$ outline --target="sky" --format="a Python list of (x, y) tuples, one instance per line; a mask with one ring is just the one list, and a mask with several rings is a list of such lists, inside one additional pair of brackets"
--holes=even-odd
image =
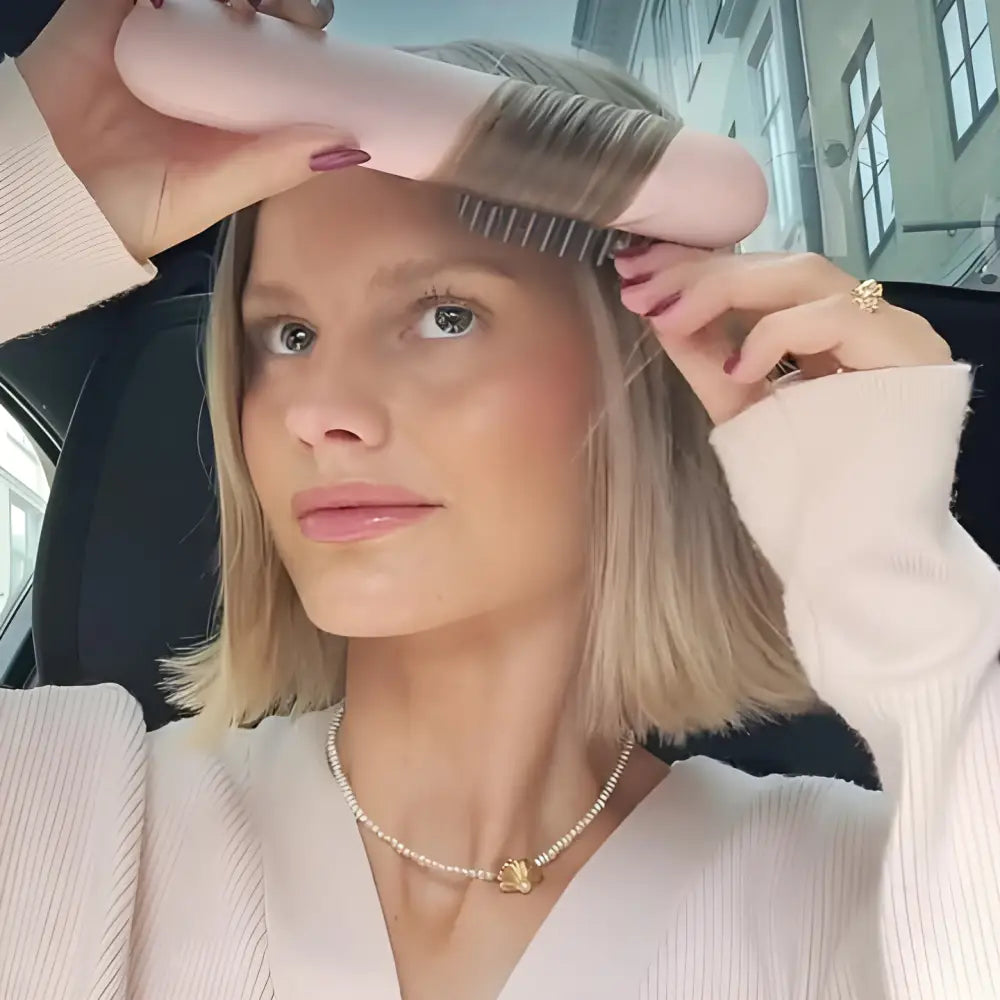
[(577, 0), (336, 0), (336, 17), (329, 30), (348, 40), (372, 44), (391, 45), (431, 44), (469, 38), (519, 42), (552, 51), (569, 51)]

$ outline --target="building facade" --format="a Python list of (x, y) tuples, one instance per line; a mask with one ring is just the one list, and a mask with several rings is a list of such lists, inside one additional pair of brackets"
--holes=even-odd
[(580, 0), (574, 44), (608, 57), (641, 78), (695, 127), (733, 136), (751, 150), (768, 175), (772, 199), (766, 220), (744, 249), (810, 249), (826, 254), (853, 273), (890, 279), (928, 281), (1000, 291), (1000, 113), (997, 94), (1000, 0), (646, 0), (630, 5), (611, 0)]

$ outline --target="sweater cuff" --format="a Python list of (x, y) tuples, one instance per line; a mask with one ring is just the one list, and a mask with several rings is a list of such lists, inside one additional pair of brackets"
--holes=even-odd
[(959, 681), (973, 683), (1000, 648), (1000, 574), (992, 560), (964, 530), (950, 512), (955, 466), (972, 384), (970, 365), (958, 363), (848, 373), (788, 384), (713, 432), (712, 441), (729, 481), (734, 503), (757, 545), (782, 580), (789, 637), (818, 695), (869, 737), (878, 727), (868, 715), (898, 704), (902, 683), (911, 691)]
[(949, 514), (959, 444), (968, 409), (972, 380), (970, 364), (958, 362), (946, 365), (912, 366), (845, 373), (815, 379), (783, 382), (769, 396), (713, 430), (709, 439), (725, 472), (731, 496), (748, 531), (783, 582), (822, 573), (829, 562), (838, 563), (870, 548), (871, 540), (907, 536), (916, 528), (940, 524)]
[(61, 157), (46, 124), (12, 58), (0, 62), (0, 285), (4, 288), (0, 330), (0, 341), (50, 325), (154, 279), (158, 269), (150, 262), (138, 262), (132, 257), (86, 188)]

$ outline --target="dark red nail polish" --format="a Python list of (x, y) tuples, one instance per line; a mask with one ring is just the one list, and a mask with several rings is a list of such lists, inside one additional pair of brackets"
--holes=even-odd
[(371, 158), (369, 154), (363, 150), (346, 147), (333, 147), (316, 152), (310, 159), (310, 168), (315, 171), (325, 171), (339, 169), (362, 164), (368, 162)]
[(164, 0), (151, 0), (154, 9), (159, 9), (163, 7)]
[(620, 281), (620, 287), (623, 289), (636, 286), (644, 283), (651, 279), (652, 274), (643, 274), (630, 278), (622, 278)]
[(674, 305), (681, 299), (681, 292), (676, 292), (654, 305), (650, 310), (643, 314), (645, 318), (653, 318), (661, 315)]
[(725, 374), (730, 375), (736, 367), (740, 360), (741, 356), (741, 351), (738, 349), (728, 357), (723, 366)]
[(641, 244), (627, 247), (614, 251), (613, 255), (615, 259), (625, 259), (640, 256), (650, 249), (650, 244)]

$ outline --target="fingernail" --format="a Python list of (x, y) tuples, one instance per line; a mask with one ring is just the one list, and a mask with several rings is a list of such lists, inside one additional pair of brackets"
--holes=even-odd
[(620, 281), (620, 287), (623, 289), (635, 286), (647, 282), (652, 276), (652, 274), (644, 274), (630, 278), (622, 278)]
[(681, 292), (676, 292), (656, 304), (650, 310), (642, 315), (646, 318), (650, 318), (660, 316), (679, 301), (681, 297)]
[(259, 9), (263, 1), (264, 0), (249, 0), (250, 4), (256, 9)]
[(625, 259), (640, 256), (650, 249), (650, 244), (637, 244), (614, 251), (613, 255), (615, 259)]
[(739, 348), (728, 357), (723, 366), (724, 374), (731, 375), (739, 362), (741, 357), (741, 352)]
[(154, 9), (159, 9), (163, 7), (164, 0), (151, 0)]
[(339, 169), (362, 164), (368, 162), (371, 158), (369, 154), (363, 150), (344, 147), (332, 147), (316, 152), (310, 159), (310, 168), (315, 171), (323, 171)]

